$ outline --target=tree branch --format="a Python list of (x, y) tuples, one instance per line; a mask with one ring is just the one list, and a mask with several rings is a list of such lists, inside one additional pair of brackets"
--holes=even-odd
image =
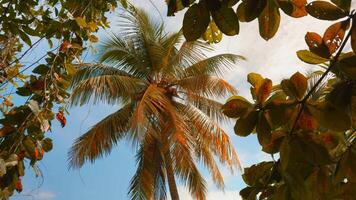
[(341, 45), (340, 48), (337, 53), (332, 59), (329, 66), (326, 70), (314, 85), (307, 94), (300, 102), (301, 106), (299, 110), (296, 118), (294, 122), (291, 130), (289, 133), (290, 136), (294, 131), (296, 127), (298, 121), (301, 116), (302, 113), (307, 101), (312, 94), (317, 88), (323, 80), (328, 74), (335, 66), (346, 44), (350, 38), (351, 37), (352, 29), (355, 25), (356, 15), (354, 14), (352, 15), (351, 15), (349, 19), (353, 18), (353, 24), (348, 33), (345, 39)]

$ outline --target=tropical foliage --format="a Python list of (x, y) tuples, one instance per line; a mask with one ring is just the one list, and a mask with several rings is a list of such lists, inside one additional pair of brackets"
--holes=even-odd
[[(227, 35), (237, 35), (239, 22), (248, 22), (258, 19), (260, 36), (267, 40), (273, 37), (278, 29), (280, 21), (280, 9), (288, 15), (298, 18), (308, 14), (318, 19), (331, 21), (340, 20), (327, 28), (323, 36), (313, 32), (308, 32), (305, 37), (305, 41), (310, 50), (299, 50), (296, 55), (303, 61), (307, 63), (321, 66), (322, 70), (318, 71), (307, 77), (298, 72), (294, 74), (288, 79), (282, 80), (280, 84), (273, 85), (271, 80), (255, 73), (250, 73), (247, 78), (251, 86), (251, 94), (254, 101), (250, 102), (241, 96), (232, 96), (223, 107), (224, 113), (228, 116), (236, 119), (234, 130), (237, 135), (244, 137), (255, 133), (263, 151), (272, 155), (273, 161), (259, 163), (244, 169), (243, 179), (248, 186), (239, 192), (243, 199), (253, 200), (258, 199), (354, 199), (356, 184), (356, 141), (355, 137), (356, 93), (355, 75), (356, 61), (356, 23), (355, 10), (351, 10), (351, 0), (313, 1), (309, 3), (304, 0), (266, 0), (259, 0), (227, 1), (202, 0), (198, 2), (178, 0), (168, 2), (169, 9), (173, 13), (183, 8), (174, 6), (173, 2), (181, 2), (185, 7), (189, 7), (183, 21), (184, 34), (188, 41), (202, 37), (209, 42), (218, 42), (222, 39), (218, 30)], [(205, 36), (215, 30), (219, 38), (215, 40), (211, 40)], [(353, 52), (342, 52), (348, 43), (352, 47)], [(234, 5), (237, 5), (236, 14), (232, 14)], [(211, 23), (216, 24), (215, 28), (211, 29)]]
[(84, 64), (79, 68), (72, 80), (73, 89), (71, 99), (73, 105), (81, 105), (91, 102), (105, 102), (115, 105), (120, 108), (96, 124), (91, 129), (76, 140), (69, 153), (69, 162), (72, 167), (80, 167), (87, 161), (93, 162), (97, 159), (110, 153), (114, 145), (123, 140), (131, 141), (136, 148), (137, 170), (131, 181), (128, 195), (133, 199), (166, 199), (166, 184), (168, 184), (172, 199), (179, 199), (176, 183), (176, 178), (182, 181), (196, 199), (205, 199), (207, 190), (206, 181), (199, 171), (197, 163), (202, 163), (210, 172), (214, 181), (219, 188), (224, 188), (224, 182), (216, 159), (234, 171), (239, 165), (237, 155), (230, 142), (228, 135), (217, 124), (227, 119), (221, 111), (222, 104), (215, 100), (236, 93), (235, 89), (221, 78), (222, 73), (242, 57), (230, 54), (225, 54), (207, 57), (206, 52), (213, 50), (210, 46), (199, 41), (193, 42), (182, 42), (181, 32), (169, 34), (165, 33), (163, 23), (151, 20), (143, 11), (132, 8), (120, 16), (120, 30), (112, 34), (108, 40), (102, 45), (101, 64)]
[[(117, 2), (113, 0), (102, 1), (94, 0), (60, 0), (25, 0), (2, 0), (0, 5), (0, 96), (2, 100), (0, 104), (1, 116), (0, 125), (0, 199), (6, 199), (13, 194), (14, 190), (21, 193), (22, 189), (21, 177), (25, 174), (25, 163), (29, 163), (29, 167), (33, 168), (38, 177), (40, 173), (36, 163), (43, 158), (44, 154), (52, 149), (52, 141), (45, 133), (51, 132), (51, 121), (56, 117), (64, 127), (66, 122), (64, 105), (69, 95), (67, 90), (71, 77), (76, 72), (73, 63), (80, 63), (80, 56), (85, 49), (98, 40), (94, 33), (101, 27), (109, 27), (105, 14), (117, 6)], [(24, 58), (39, 46), (44, 47), (47, 40), (49, 48), (44, 50), (45, 54), (36, 56), (38, 60), (32, 60), (33, 63), (24, 62)]]

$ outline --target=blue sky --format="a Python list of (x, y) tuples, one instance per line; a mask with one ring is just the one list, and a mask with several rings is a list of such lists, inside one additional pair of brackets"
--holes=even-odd
[[(105, 116), (119, 108), (118, 106), (110, 106), (102, 104), (70, 108), (70, 114), (67, 118), (68, 123), (65, 128), (61, 128), (58, 122), (54, 121), (51, 133), (46, 134), (54, 140), (54, 149), (38, 164), (44, 178), (36, 178), (31, 169), (27, 170), (24, 180), (24, 190), (20, 195), (16, 195), (11, 199), (62, 200), (76, 200), (80, 199), (93, 200), (101, 199), (106, 200), (126, 200), (129, 182), (135, 170), (134, 151), (128, 143), (122, 142), (116, 147), (108, 157), (99, 160), (93, 164), (88, 163), (80, 170), (68, 170), (67, 163), (67, 153), (74, 140)], [(249, 86), (246, 81), (246, 75), (250, 72), (255, 71), (276, 81), (286, 78), (296, 71), (305, 72), (316, 69), (299, 61), (295, 54), (296, 50), (305, 49), (304, 36), (307, 31), (322, 32), (331, 23), (316, 20), (309, 17), (295, 20), (283, 15), (280, 29), (275, 37), (267, 43), (258, 36), (258, 26), (257, 21), (242, 25), (240, 35), (236, 37), (227, 37), (218, 45), (216, 53), (233, 53), (245, 56), (249, 60), (237, 64), (236, 67), (224, 77), (236, 87), (241, 95), (249, 98)], [(266, 159), (270, 159), (269, 155), (261, 153), (255, 134), (244, 139), (233, 135), (233, 122), (223, 127), (229, 133), (244, 167)], [(237, 199), (239, 190), (245, 187), (241, 178), (241, 172), (231, 175), (226, 169), (222, 169), (226, 183), (225, 193), (219, 192), (211, 183), (210, 176), (204, 171), (209, 187), (208, 199)], [(163, 0), (155, 0), (155, 5), (161, 12), (164, 19), (167, 23), (167, 31), (178, 30), (181, 26), (183, 13), (178, 14), (175, 18), (165, 18), (166, 10)], [(156, 17), (160, 17), (150, 1), (133, 0), (134, 4), (146, 9)], [(42, 44), (25, 59), (30, 62), (41, 56), (46, 48), (46, 44)], [(182, 200), (190, 199), (183, 186), (179, 186)], [(113, 27), (110, 31), (115, 31), (115, 15), (109, 15)], [(89, 60), (95, 59), (95, 55), (90, 53)], [(100, 38), (105, 37), (105, 32), (100, 32)]]

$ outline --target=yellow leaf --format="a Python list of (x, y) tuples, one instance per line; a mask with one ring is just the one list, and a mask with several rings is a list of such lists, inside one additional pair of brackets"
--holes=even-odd
[(98, 42), (98, 38), (94, 35), (90, 35), (89, 37), (89, 41), (94, 43)]
[(85, 20), (84, 18), (80, 17), (76, 17), (75, 20), (80, 27), (83, 28), (87, 27), (88, 25)]
[(97, 23), (93, 22), (89, 22), (88, 25), (88, 27), (91, 32), (95, 32), (96, 31), (98, 27), (97, 28)]

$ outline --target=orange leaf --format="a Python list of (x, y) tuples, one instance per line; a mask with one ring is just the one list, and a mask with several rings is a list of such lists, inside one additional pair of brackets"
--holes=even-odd
[(325, 44), (324, 45), (322, 37), (318, 34), (313, 32), (307, 32), (306, 37), (305, 35), (305, 40), (311, 52), (312, 52), (324, 58), (329, 58), (330, 56), (329, 50)]
[(269, 79), (264, 79), (263, 83), (259, 86), (258, 91), (257, 98), (258, 96), (257, 100), (261, 103), (265, 102), (265, 101), (268, 97), (270, 94), (272, 90), (272, 81)]
[(20, 177), (19, 179), (16, 183), (15, 186), (15, 190), (19, 193), (21, 193), (23, 189), (22, 183)]
[(318, 46), (322, 45), (323, 41), (321, 36), (317, 33), (313, 32), (307, 32), (306, 37), (305, 35), (305, 40), (310, 49), (320, 47)]
[(296, 94), (299, 99), (301, 99), (304, 95), (307, 89), (307, 78), (302, 74), (298, 72), (294, 74), (293, 74), (290, 80), (293, 85), (295, 89)]
[(349, 24), (349, 20), (347, 20), (345, 21), (336, 23), (327, 28), (327, 29), (324, 34), (323, 38), (324, 44), (328, 47), (330, 54), (332, 54), (338, 49), (341, 44), (345, 34), (346, 29), (347, 29)]
[(59, 50), (62, 52), (65, 52), (72, 47), (72, 44), (68, 41), (63, 41), (63, 43), (61, 45)]
[(66, 124), (66, 119), (64, 115), (63, 116), (63, 112), (59, 112), (56, 114), (56, 119), (61, 123), (62, 129)]

